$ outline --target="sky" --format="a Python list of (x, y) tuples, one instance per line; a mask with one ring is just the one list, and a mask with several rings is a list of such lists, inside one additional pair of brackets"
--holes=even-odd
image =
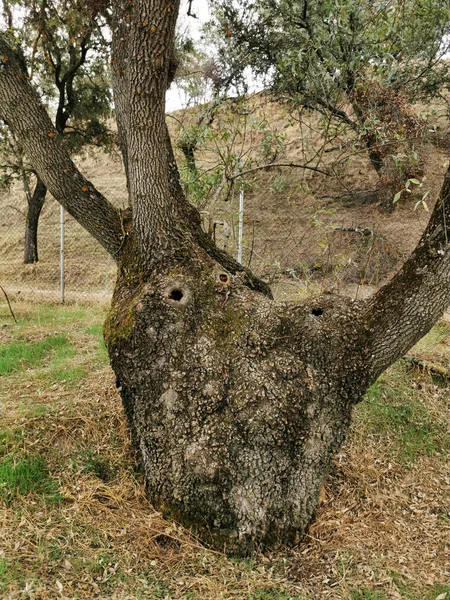
[[(191, 12), (196, 15), (196, 19), (187, 15), (188, 12), (189, 0), (181, 0), (178, 27), (184, 32), (189, 34), (195, 40), (199, 40), (201, 36), (201, 26), (210, 19), (210, 12), (208, 0), (192, 0)], [(166, 112), (172, 112), (184, 108), (188, 105), (190, 98), (186, 96), (180, 88), (173, 83), (171, 87), (166, 94)], [(262, 87), (259, 85), (253, 84), (252, 77), (249, 78), (250, 88), (254, 91)], [(0, 10), (0, 27), (5, 26), (5, 24)], [(15, 15), (20, 17), (21, 9), (15, 9)]]
[[(189, 2), (186, 0), (182, 0), (179, 15), (179, 26), (181, 30), (189, 32), (191, 36), (194, 40), (198, 40), (201, 35), (200, 30), (203, 24), (209, 20), (210, 16), (209, 6), (207, 0), (192, 0), (191, 12), (198, 18), (188, 17), (187, 15)], [(189, 99), (185, 95), (181, 89), (173, 84), (166, 94), (166, 112), (171, 112), (186, 107)]]

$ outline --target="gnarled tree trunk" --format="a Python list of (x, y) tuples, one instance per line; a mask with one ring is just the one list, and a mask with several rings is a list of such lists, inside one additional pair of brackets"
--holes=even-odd
[(38, 243), (37, 238), (39, 219), (42, 209), (44, 205), (47, 191), (45, 184), (38, 177), (33, 194), (28, 202), (26, 220), (24, 251), (24, 264), (32, 264), (38, 262)]
[(354, 403), (359, 401), (369, 382), (362, 360), (365, 345), (353, 325), (363, 306), (328, 295), (303, 304), (278, 306), (269, 298), (248, 288), (239, 277), (230, 274), (198, 249), (166, 265), (159, 264), (156, 273), (146, 277), (122, 266), (104, 334), (137, 449), (143, 465), (149, 495), (158, 510), (195, 528), (207, 542), (223, 550), (244, 553), (260, 546), (276, 546), (294, 541), (297, 535), (305, 531), (316, 510), (320, 488), (333, 457), (345, 437)]
[(245, 554), (260, 546), (274, 547), (290, 542), (305, 531), (317, 508), (320, 487), (348, 429), (352, 409), (373, 381), (431, 328), (450, 302), (450, 254), (449, 245), (450, 201), (450, 171), (446, 176), (441, 194), (419, 245), (398, 274), (370, 300), (357, 302), (329, 295), (295, 304), (275, 304), (264, 284), (213, 245), (201, 229), (199, 214), (184, 198), (164, 119), (164, 96), (168, 78), (178, 4), (166, 0), (116, 0), (113, 27), (115, 104), (131, 203), (126, 220), (74, 167), (13, 53), (0, 36), (0, 56), (6, 57), (0, 68), (0, 117), (8, 121), (47, 188), (87, 230), (91, 232), (118, 262), (118, 278), (104, 335), (151, 500), (165, 513), (193, 527), (208, 542), (221, 549)]

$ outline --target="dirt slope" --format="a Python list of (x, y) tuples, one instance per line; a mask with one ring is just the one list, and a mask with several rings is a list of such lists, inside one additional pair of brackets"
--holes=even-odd
[[(257, 95), (244, 128), (242, 118), (231, 111), (217, 118), (217, 126), (228, 132), (229, 138), (209, 140), (196, 155), (199, 170), (210, 170), (217, 164), (219, 151), (224, 154), (233, 152), (245, 164), (251, 156), (254, 164), (263, 162), (263, 142), (268, 130), (272, 138), (282, 135), (284, 147), (272, 162), (310, 163), (326, 170), (333, 167), (333, 177), (299, 169), (276, 168), (246, 176), (244, 196), (244, 263), (277, 284), (277, 290), (283, 296), (295, 297), (325, 288), (352, 292), (360, 284), (376, 286), (390, 274), (415, 245), (429, 215), (420, 205), (415, 211), (414, 206), (423, 193), (429, 192), (427, 202), (431, 207), (440, 187), (447, 163), (447, 120), (441, 116), (442, 108), (437, 107), (426, 125), (430, 131), (421, 143), (424, 172), (426, 176), (421, 192), (413, 198), (405, 193), (393, 215), (380, 211), (376, 193), (378, 179), (364, 152), (351, 147), (346, 139), (335, 137), (327, 141), (319, 163), (316, 150), (324, 144), (316, 115), (303, 115), (303, 123), (290, 120), (284, 108)], [(59, 206), (50, 199), (44, 207), (39, 231), (40, 262), (32, 267), (22, 265), (22, 242), (24, 222), (25, 200), (19, 186), (13, 186), (10, 191), (0, 194), (0, 281), (14, 291), (57, 290), (59, 278)], [(66, 287), (68, 294), (110, 293), (114, 278), (114, 266), (105, 253), (71, 218), (66, 219)], [(96, 151), (76, 160), (83, 173), (117, 206), (126, 206), (126, 183), (119, 155), (107, 155)], [(238, 191), (236, 187), (226, 202), (219, 198), (214, 210), (214, 219), (227, 222), (231, 232), (229, 248), (233, 254), (237, 251)], [(174, 140), (179, 164), (183, 166), (183, 157), (175, 141), (194, 123), (204, 106), (193, 110), (176, 112), (168, 121)], [(223, 227), (217, 226), (217, 243), (224, 244)], [(269, 124), (264, 130), (259, 125), (263, 120)], [(427, 107), (418, 107), (420, 111), (433, 112)]]

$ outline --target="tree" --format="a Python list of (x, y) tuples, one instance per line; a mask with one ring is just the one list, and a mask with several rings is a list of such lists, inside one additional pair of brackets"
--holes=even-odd
[[(209, 27), (213, 39), (218, 45), (218, 63), (223, 82), (245, 88), (244, 73), (250, 68), (254, 75), (262, 77), (278, 99), (284, 99), (295, 109), (301, 106), (317, 112), (332, 119), (346, 129), (356, 142), (366, 147), (371, 164), (380, 178), (384, 203), (392, 205), (392, 198), (403, 186), (406, 178), (420, 176), (420, 162), (417, 158), (422, 123), (407, 106), (407, 94), (416, 98), (438, 94), (448, 82), (448, 70), (440, 59), (449, 49), (448, 33), (450, 18), (450, 8), (447, 2), (423, 0), (384, 0), (380, 2), (347, 0), (328, 0), (321, 2), (306, 0), (246, 0), (239, 2), (213, 0), (214, 18)], [(409, 169), (402, 181), (396, 181), (394, 187), (384, 184), (391, 174), (386, 172), (386, 159), (402, 149), (406, 147)]]
[[(81, 11), (82, 2), (67, 3), (54, 0), (18, 2), (10, 0), (3, 6), (8, 26), (8, 35), (13, 39), (21, 40), (26, 47), (30, 66), (30, 75), (40, 91), (44, 100), (52, 109), (54, 125), (58, 133), (65, 136), (65, 144), (71, 153), (76, 153), (90, 145), (102, 146), (107, 149), (111, 147), (114, 137), (105, 124), (107, 118), (111, 116), (111, 97), (107, 64), (108, 46), (100, 25), (95, 18), (95, 11)], [(9, 185), (15, 177), (22, 182), (27, 202), (26, 220), (24, 242), (24, 264), (31, 264), (38, 261), (38, 240), (37, 236), (39, 219), (46, 198), (47, 188), (35, 171), (26, 161), (21, 144), (14, 141), (10, 133), (3, 137), (3, 154), (9, 155), (9, 160), (3, 162), (4, 184)], [(22, 8), (21, 25), (14, 23), (13, 14), (18, 5)]]
[(168, 0), (117, 0), (113, 7), (113, 81), (117, 122), (129, 191), (130, 209), (122, 213), (113, 207), (75, 167), (29, 81), (16, 52), (0, 37), (0, 115), (18, 137), (38, 174), (56, 199), (102, 244), (118, 263), (118, 276), (111, 308), (103, 331), (150, 498), (162, 512), (192, 526), (210, 543), (227, 551), (248, 552), (257, 547), (290, 543), (306, 529), (316, 510), (321, 485), (346, 434), (353, 408), (373, 381), (431, 328), (450, 302), (450, 229), (450, 170), (425, 231), (416, 249), (395, 277), (368, 300), (358, 302), (330, 294), (292, 304), (276, 305), (264, 283), (214, 246), (201, 229), (199, 215), (183, 196), (165, 122), (164, 97), (168, 86), (178, 5)]

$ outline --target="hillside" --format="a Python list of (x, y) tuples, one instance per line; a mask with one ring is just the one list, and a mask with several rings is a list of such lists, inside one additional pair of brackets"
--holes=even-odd
[[(319, 165), (322, 170), (332, 169), (332, 178), (310, 170), (280, 167), (255, 171), (244, 179), (244, 263), (277, 285), (276, 290), (293, 297), (325, 288), (354, 292), (356, 286), (378, 286), (414, 246), (429, 216), (422, 206), (414, 208), (419, 195), (412, 197), (404, 193), (393, 215), (381, 211), (377, 199), (378, 178), (363, 150), (354, 148), (343, 136), (324, 141), (317, 117), (313, 114), (303, 115), (300, 123), (289, 119), (283, 106), (270, 102), (263, 96), (257, 94), (251, 101), (251, 120), (226, 108), (216, 117), (217, 127), (228, 132), (227, 139), (211, 136), (196, 154), (198, 171), (207, 173), (220, 163), (219, 155), (232, 155), (247, 164), (258, 165), (264, 163), (263, 150), (268, 136), (278, 155), (274, 162)], [(32, 267), (22, 265), (22, 244), (25, 204), (23, 192), (17, 184), (11, 190), (0, 195), (0, 281), (14, 293), (57, 297), (59, 274), (59, 207), (51, 200), (44, 206), (39, 229), (40, 262)], [(114, 280), (114, 267), (105, 252), (67, 215), (65, 256), (67, 299), (109, 297)], [(419, 114), (427, 114), (426, 135), (420, 142), (425, 179), (420, 194), (428, 193), (428, 204), (432, 204), (438, 192), (447, 163), (447, 124), (444, 106), (417, 107)], [(126, 202), (126, 187), (123, 169), (118, 155), (94, 151), (76, 160), (82, 172), (115, 204), (122, 207)], [(237, 253), (238, 185), (226, 200), (218, 198), (215, 204), (213, 219), (226, 222), (230, 231), (229, 249)], [(184, 163), (177, 139), (192, 127), (204, 107), (175, 112), (168, 117), (179, 165)], [(215, 184), (201, 207), (205, 213), (220, 181)], [(217, 243), (224, 244), (223, 227), (217, 226)], [(273, 144), (278, 138), (282, 138), (282, 145)]]

